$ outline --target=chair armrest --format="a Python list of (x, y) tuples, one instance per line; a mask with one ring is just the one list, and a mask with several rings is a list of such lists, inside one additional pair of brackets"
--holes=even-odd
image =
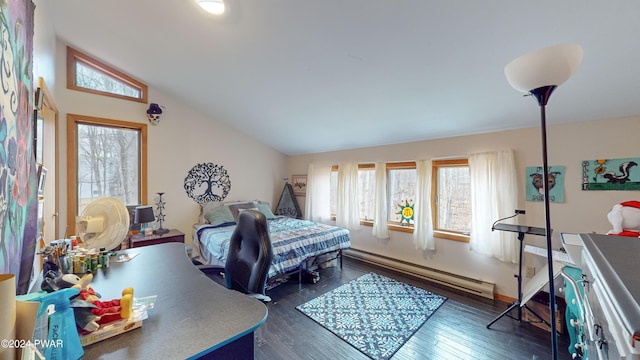
[(224, 267), (212, 265), (196, 265), (196, 269), (197, 268), (206, 276), (212, 280), (220, 285), (227, 287), (224, 271), (225, 271)]

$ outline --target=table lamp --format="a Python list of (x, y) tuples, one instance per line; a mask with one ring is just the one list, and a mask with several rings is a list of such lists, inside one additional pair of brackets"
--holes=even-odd
[(152, 235), (153, 231), (147, 224), (155, 221), (154, 213), (152, 206), (139, 206), (135, 208), (134, 223), (138, 224), (142, 224), (142, 231), (145, 236)]

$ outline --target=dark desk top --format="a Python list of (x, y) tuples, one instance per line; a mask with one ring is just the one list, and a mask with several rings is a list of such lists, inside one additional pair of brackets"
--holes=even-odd
[(100, 342), (85, 347), (85, 359), (182, 359), (202, 356), (252, 332), (266, 321), (267, 309), (262, 302), (235, 291), (228, 290), (211, 280), (194, 267), (186, 254), (184, 243), (166, 243), (152, 246), (129, 249), (123, 252), (133, 253), (140, 252), (137, 256), (128, 262), (118, 263), (111, 262), (110, 268), (105, 271), (99, 270), (92, 283), (92, 287), (106, 300), (120, 298), (122, 290), (127, 287), (134, 287), (134, 297), (158, 296), (154, 308), (149, 311), (149, 317), (143, 321), (142, 327)]

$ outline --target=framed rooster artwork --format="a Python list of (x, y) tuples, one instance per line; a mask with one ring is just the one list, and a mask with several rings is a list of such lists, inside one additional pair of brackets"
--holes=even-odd
[(608, 159), (586, 160), (582, 161), (582, 190), (640, 190), (640, 158), (623, 158), (621, 159)]
[[(542, 166), (526, 167), (526, 200), (531, 201), (540, 202), (544, 201), (544, 193), (543, 170)], [(548, 181), (549, 191), (549, 198), (550, 202), (559, 203), (564, 203), (564, 186), (565, 170), (564, 166), (550, 166), (548, 173), (549, 177)]]

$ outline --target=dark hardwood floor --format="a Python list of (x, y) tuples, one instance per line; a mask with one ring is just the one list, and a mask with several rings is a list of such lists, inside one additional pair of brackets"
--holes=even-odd
[[(508, 317), (503, 317), (487, 329), (486, 325), (508, 307), (507, 303), (486, 299), (394, 272), (345, 257), (342, 271), (339, 267), (320, 270), (320, 281), (315, 284), (303, 284), (302, 290), (298, 289), (297, 278), (267, 292), (273, 301), (267, 305), (269, 313), (265, 324), (255, 331), (255, 358), (260, 360), (291, 359), (370, 359), (363, 354), (298, 311), (295, 307), (366, 273), (375, 272), (447, 297), (449, 298), (398, 351), (391, 359), (397, 360), (414, 359), (503, 359), (507, 360), (526, 359), (546, 360), (552, 358), (550, 333), (527, 323), (521, 323)], [(559, 359), (572, 359), (567, 350), (569, 341), (567, 334), (559, 336)]]

